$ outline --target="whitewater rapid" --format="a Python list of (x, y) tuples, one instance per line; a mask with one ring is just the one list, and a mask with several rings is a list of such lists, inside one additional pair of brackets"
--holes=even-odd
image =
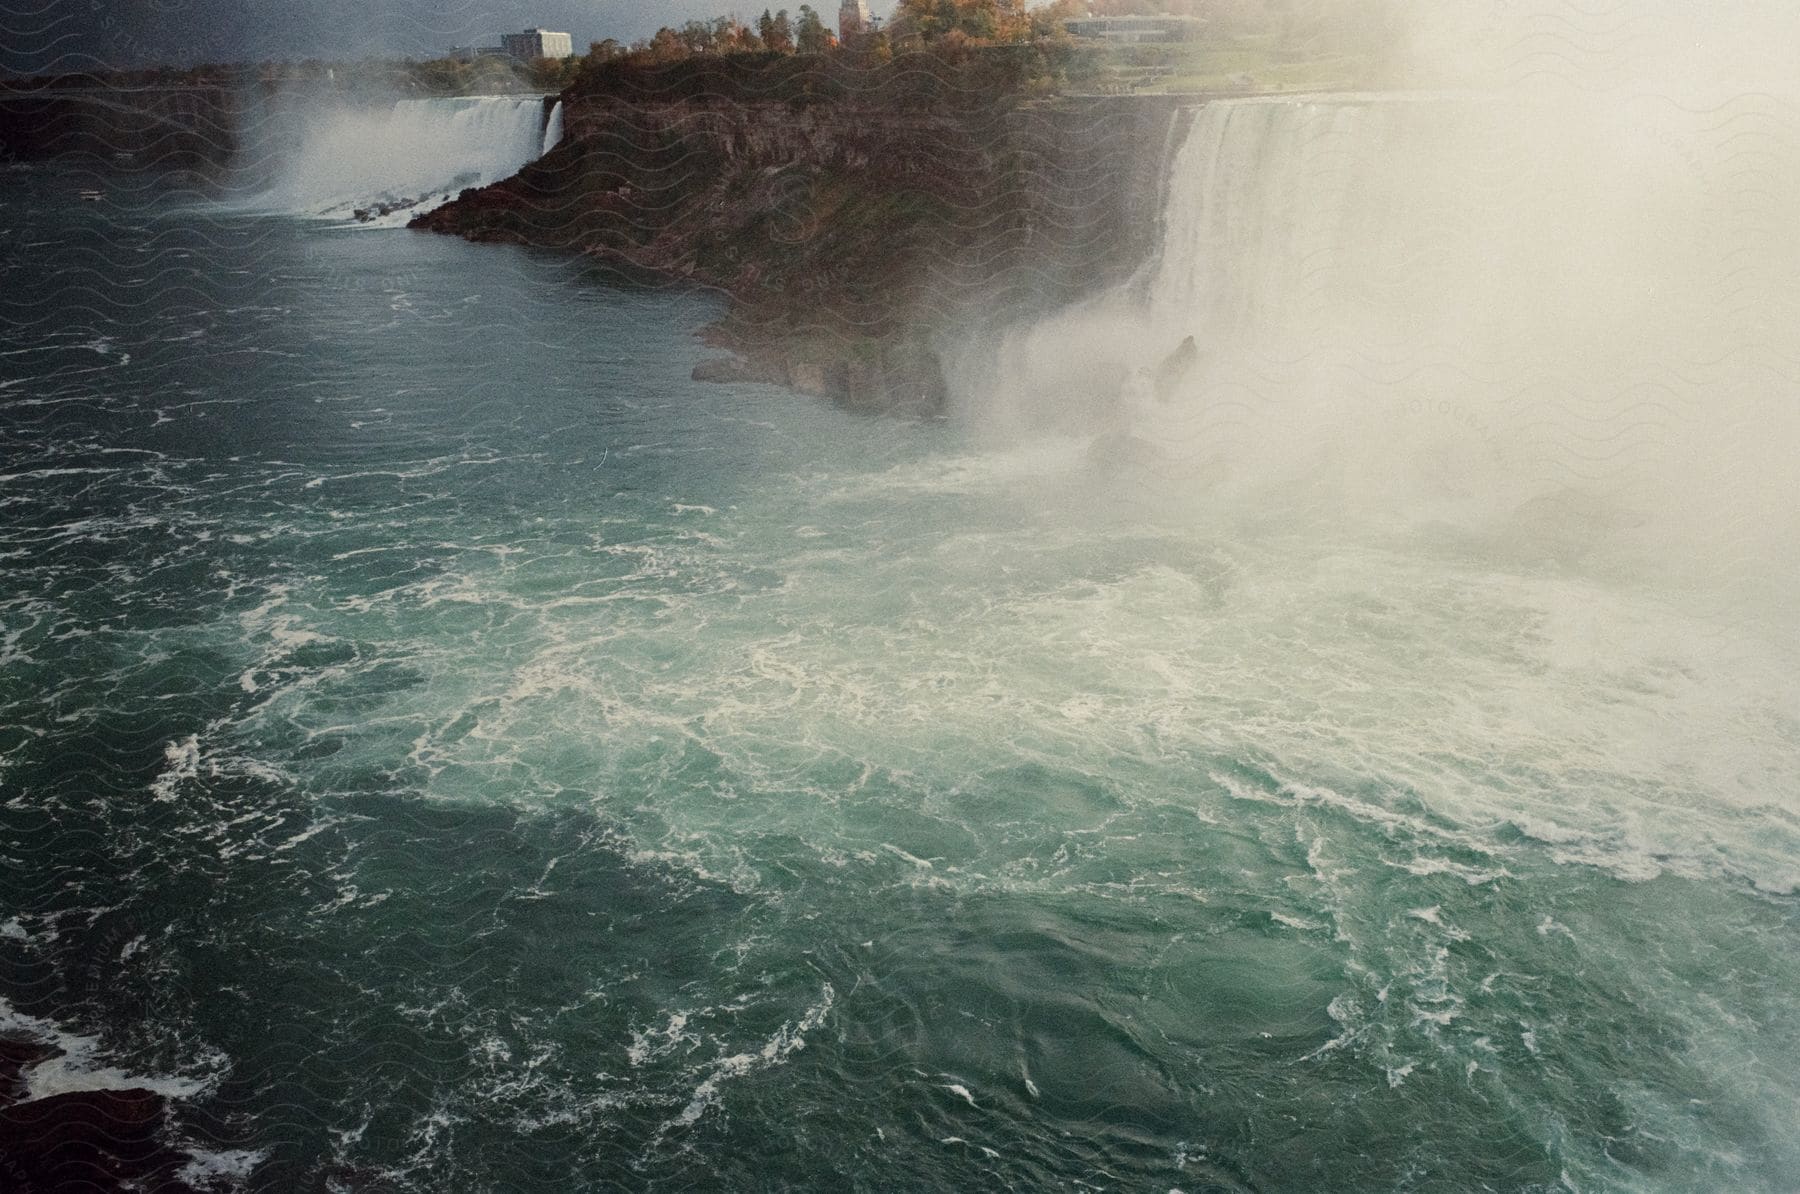
[[(1257, 98), (1201, 106), (1172, 161), (1158, 248), (1130, 282), (1068, 310), (1022, 324), (963, 355), (958, 389), (963, 422), (1012, 460), (1061, 459), (1077, 492), (1066, 513), (1190, 533), (1286, 542), (1334, 565), (1312, 583), (1387, 590), (1386, 577), (1468, 614), (1489, 600), (1538, 626), (1522, 655), (1487, 656), (1488, 631), (1445, 623), (1443, 643), (1375, 684), (1369, 695), (1412, 688), (1411, 668), (1442, 668), (1431, 684), (1466, 685), (1450, 706), (1397, 707), (1366, 730), (1397, 735), (1382, 756), (1398, 765), (1415, 734), (1449, 757), (1549, 766), (1539, 797), (1498, 775), (1403, 766), (1462, 825), (1505, 823), (1568, 856), (1647, 875), (1678, 859), (1709, 856), (1771, 891), (1792, 892), (1800, 875), (1786, 793), (1798, 779), (1791, 661), (1800, 639), (1789, 593), (1796, 577), (1794, 490), (1800, 433), (1790, 372), (1800, 357), (1794, 277), (1800, 239), (1767, 194), (1740, 186), (1746, 160), (1771, 177), (1796, 178), (1790, 145), (1769, 132), (1755, 100), (1696, 114), (1647, 98), (1550, 105), (1488, 94)], [(1291, 628), (1267, 651), (1256, 635), (1237, 639), (1204, 670), (1210, 677), (1287, 675), (1297, 665)], [(1381, 601), (1408, 611), (1406, 640), (1445, 616), (1439, 608)], [(1571, 799), (1562, 770), (1616, 780)], [(1208, 651), (1176, 630), (1168, 651)], [(1396, 633), (1372, 610), (1361, 632)], [(1481, 715), (1438, 724), (1448, 708)], [(1737, 727), (1767, 725), (1752, 744)], [(1372, 554), (1338, 557), (1359, 541)]]
[[(327, 223), (161, 205), (153, 195), (76, 205), (48, 174), (0, 187), (0, 222), (34, 235), (1, 291), (0, 845), (32, 865), (0, 868), (1, 1021), (69, 1052), (41, 1083), (167, 1082), (174, 1117), (217, 1167), (258, 1188), (379, 1180), (402, 1190), (597, 1184), (955, 1189), (1113, 1184), (1146, 1189), (1787, 1189), (1800, 1156), (1796, 925), (1800, 728), (1791, 604), (1755, 599), (1782, 556), (1710, 570), (1659, 495), (1684, 488), (1721, 541), (1779, 528), (1720, 516), (1781, 479), (1782, 424), (1753, 417), (1789, 391), (1715, 386), (1745, 369), (1726, 336), (1778, 360), (1783, 325), (1661, 319), (1640, 297), (1592, 310), (1659, 333), (1626, 355), (1513, 336), (1547, 320), (1465, 275), (1525, 287), (1499, 216), (1533, 200), (1493, 170), (1494, 215), (1462, 215), (1456, 200), (1485, 114), (1316, 100), (1200, 112), (1170, 180), (1163, 246), (1131, 287), (1013, 335), (954, 423), (874, 422), (773, 388), (693, 383), (711, 297), (591, 286), (580, 264), (447, 238), (344, 235)], [(1668, 410), (1709, 399), (1719, 427), (1685, 423), (1646, 459), (1583, 386), (1664, 360)], [(1143, 451), (1095, 459), (1122, 381), (1193, 335), (1196, 358), (1155, 417), (1133, 415)], [(1744, 221), (1738, 302), (1779, 314), (1782, 235)], [(1605, 465), (1595, 483), (1544, 485), (1516, 446), (1534, 425)], [(1714, 488), (1683, 445), (1741, 450), (1750, 427), (1773, 464)], [(1459, 287), (1493, 316), (1452, 335)], [(1521, 362), (1556, 389), (1508, 389)]]

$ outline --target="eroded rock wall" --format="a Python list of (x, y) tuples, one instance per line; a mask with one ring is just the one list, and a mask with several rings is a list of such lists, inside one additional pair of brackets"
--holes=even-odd
[(709, 335), (738, 358), (709, 368), (706, 375), (774, 380), (862, 409), (932, 415), (942, 409), (945, 392), (936, 353), (948, 337), (978, 335), (1029, 309), (1058, 305), (1119, 279), (1141, 261), (1155, 240), (1164, 159), (1184, 103), (1156, 96), (1026, 102), (1002, 93), (953, 93), (928, 103), (895, 103), (890, 93), (850, 89), (813, 101), (705, 91), (669, 99), (654, 95), (565, 96), (565, 140), (553, 153), (500, 184), (469, 193), (418, 221), (431, 230), (586, 254), (627, 272), (716, 287), (731, 298), (730, 314)]

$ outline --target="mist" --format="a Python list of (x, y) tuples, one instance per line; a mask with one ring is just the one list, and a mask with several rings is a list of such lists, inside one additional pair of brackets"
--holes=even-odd
[(959, 354), (959, 415), (986, 442), (1093, 441), (1081, 465), (1096, 488), (1168, 517), (1251, 516), (1268, 523), (1407, 531), (1506, 563), (1627, 573), (1749, 597), (1782, 623), (1797, 537), (1796, 294), (1800, 249), (1788, 198), (1800, 177), (1790, 100), (1766, 90), (1767, 46), (1791, 45), (1796, 16), (1764, 6), (1722, 18), (1646, 3), (1588, 15), (1568, 6), (1435, 6), (1406, 22), (1404, 92), (1215, 102), (1198, 109), (1172, 163), (1159, 249), (1126, 286)]
[(538, 95), (412, 98), (354, 102), (301, 89), (276, 95), (259, 104), (256, 118), (247, 121), (241, 157), (238, 207), (353, 222), (364, 227), (397, 227), (445, 202), (466, 187), (484, 186), (508, 177), (554, 144), (550, 119), (561, 111)]

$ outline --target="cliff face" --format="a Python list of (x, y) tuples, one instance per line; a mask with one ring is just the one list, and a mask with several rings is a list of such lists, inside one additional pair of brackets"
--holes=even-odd
[(23, 160), (59, 159), (117, 170), (186, 171), (206, 180), (223, 175), (236, 151), (241, 120), (240, 95), (232, 88), (204, 86), (98, 87), (0, 90), (0, 156)]
[[(984, 76), (921, 57), (873, 69), (838, 59), (698, 60), (674, 71), (619, 72), (563, 95), (565, 136), (557, 150), (504, 183), (472, 192), (416, 222), (431, 230), (581, 253), (622, 271), (718, 288), (731, 299), (728, 315), (708, 336), (734, 356), (705, 367), (705, 376), (772, 380), (861, 409), (934, 414), (946, 399), (937, 349), (1034, 309), (1055, 306), (1120, 278), (1141, 261), (1154, 239), (1170, 131), (1192, 99), (1117, 97), (1031, 102), (1003, 58)], [(241, 136), (270, 133), (253, 88), (197, 85), (0, 90), (0, 158), (57, 158), (104, 168), (176, 171), (199, 185), (236, 181), (247, 163), (234, 160)]]
[(709, 337), (738, 356), (705, 370), (705, 375), (778, 381), (862, 409), (933, 415), (944, 406), (944, 385), (934, 346), (1037, 307), (1056, 305), (1120, 277), (1141, 260), (1155, 238), (1160, 182), (1176, 101), (1121, 97), (1024, 105), (990, 94), (960, 93), (945, 102), (893, 104), (887, 96), (841, 89), (827, 99), (804, 102), (706, 90), (679, 99), (643, 94), (565, 97), (565, 140), (551, 154), (500, 184), (471, 192), (417, 221), (417, 226), (480, 240), (513, 242), (583, 253), (623, 270), (717, 287), (731, 298), (729, 314)]

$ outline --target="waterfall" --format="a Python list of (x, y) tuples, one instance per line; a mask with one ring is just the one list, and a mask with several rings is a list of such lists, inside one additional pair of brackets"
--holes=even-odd
[(564, 115), (562, 102), (558, 100), (553, 106), (546, 124), (541, 154), (547, 154), (562, 140), (564, 133)]
[(1194, 335), (1220, 350), (1286, 359), (1325, 352), (1367, 357), (1426, 352), (1460, 356), (1475, 348), (1513, 360), (1539, 356), (1586, 322), (1586, 312), (1618, 302), (1607, 290), (1622, 289), (1641, 268), (1613, 260), (1604, 274), (1564, 268), (1604, 253), (1619, 231), (1594, 216), (1616, 209), (1593, 170), (1580, 167), (1578, 147), (1535, 127), (1536, 112), (1483, 98), (1374, 96), (1312, 101), (1248, 100), (1207, 105), (1174, 164), (1161, 248), (1143, 302), (1158, 336)]
[(549, 138), (542, 98), (508, 96), (400, 100), (384, 107), (300, 110), (297, 135), (281, 155), (274, 177), (258, 204), (279, 211), (398, 224), (453, 197), (464, 188), (489, 184), (507, 177), (546, 150)]
[[(1002, 348), (996, 378), (1014, 420), (1064, 422), (1096, 414), (1090, 389), (1116, 390), (1122, 377), (1157, 364), (1189, 335), (1209, 362), (1231, 361), (1269, 377), (1304, 357), (1315, 366), (1439, 349), (1457, 353), (1467, 348), (1469, 329), (1459, 318), (1473, 309), (1510, 319), (1492, 299), (1498, 279), (1481, 263), (1504, 245), (1515, 261), (1533, 252), (1507, 221), (1531, 207), (1528, 178), (1507, 180), (1503, 166), (1517, 151), (1491, 104), (1445, 98), (1358, 97), (1304, 101), (1269, 99), (1216, 102), (1200, 108), (1172, 160), (1165, 190), (1161, 240), (1150, 263), (1126, 285), (1077, 307), (1012, 331)], [(1531, 336), (1542, 335), (1542, 308), (1528, 308)]]
[[(1593, 536), (1627, 527), (1695, 556), (1724, 550), (1715, 528), (1741, 531), (1733, 551), (1790, 555), (1789, 489), (1800, 452), (1800, 406), (1788, 381), (1800, 356), (1800, 233), (1780, 199), (1800, 183), (1800, 154), (1759, 125), (1755, 106), (1727, 119), (1645, 96), (1539, 100), (1489, 94), (1244, 99), (1204, 105), (1174, 159), (1155, 256), (1127, 285), (967, 348), (954, 362), (953, 388), (965, 422), (988, 439), (1124, 436), (1154, 457), (1158, 478), (1202, 502), (1258, 509), (1304, 500), (1309, 511), (1435, 526), (1500, 526), (1499, 536)], [(1760, 185), (1741, 183), (1751, 161)]]

